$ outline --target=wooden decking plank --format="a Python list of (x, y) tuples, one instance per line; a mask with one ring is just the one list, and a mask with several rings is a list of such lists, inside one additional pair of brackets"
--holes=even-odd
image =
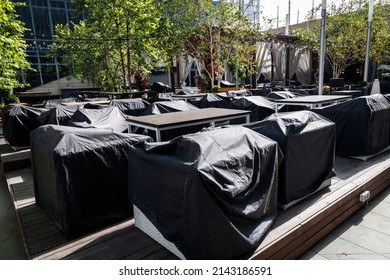
[[(304, 241), (304, 234), (316, 228), (320, 229), (322, 226), (316, 223), (321, 222), (330, 214), (330, 219), (334, 219), (338, 212), (342, 212), (341, 208), (348, 206), (348, 200), (358, 200), (358, 195), (362, 190), (369, 189), (371, 185), (379, 184), (387, 186), (390, 176), (389, 172), (378, 176), (374, 177), (374, 179), (368, 181), (358, 187), (353, 189), (349, 192), (331, 204), (328, 204), (331, 206), (322, 208), (321, 211), (315, 214), (312, 214), (308, 220), (303, 220), (300, 224), (290, 231), (285, 236), (285, 240), (280, 242), (279, 246), (282, 250), (287, 251), (289, 247), (293, 246), (294, 242), (293, 241), (297, 239), (302, 240), (301, 245)], [(273, 244), (272, 251), (263, 250), (262, 254), (259, 254), (259, 258), (267, 258), (274, 254), (278, 247)], [(279, 259), (282, 258), (280, 253), (273, 258)], [(390, 171), (390, 168), (386, 169)]]
[[(137, 254), (130, 254), (120, 259), (125, 260), (135, 260), (144, 259), (156, 252), (156, 251), (161, 250), (165, 250), (174, 256), (174, 255), (166, 249), (161, 245), (155, 241), (149, 245), (142, 248), (138, 251), (137, 250)], [(174, 257), (172, 258), (175, 259)]]
[[(137, 252), (146, 246), (153, 244), (155, 241), (149, 237), (145, 234), (134, 228), (132, 231), (128, 231), (125, 228), (123, 234), (110, 238), (108, 242), (101, 243), (96, 246), (88, 248), (88, 254), (83, 253), (83, 257), (72, 255), (64, 259), (94, 259), (92, 260), (105, 259), (107, 260), (112, 259), (120, 259), (128, 255), (132, 254), (137, 255)], [(105, 250), (96, 250), (95, 247), (103, 247)], [(104, 247), (101, 245), (104, 244)]]
[[(333, 192), (317, 203), (300, 213), (296, 212), (285, 212), (285, 218), (281, 214), (278, 218), (281, 224), (272, 230), (272, 233), (267, 236), (259, 247), (259, 249), (255, 252), (254, 256), (258, 255), (258, 258), (266, 258), (266, 256), (271, 256), (275, 250), (279, 250), (284, 247), (287, 246), (291, 239), (299, 238), (302, 234), (302, 230), (299, 221), (304, 221), (307, 219), (315, 219), (318, 214), (318, 208), (322, 213), (329, 207), (326, 205), (330, 205), (342, 197), (352, 194), (350, 192), (357, 188), (359, 183), (361, 184), (368, 178), (368, 173), (372, 176), (372, 172), (376, 172), (383, 171), (386, 166), (389, 170), (389, 160), (387, 160), (374, 167), (368, 172), (361, 172), (350, 178), (351, 182), (345, 186)], [(292, 226), (289, 229), (288, 225)], [(358, 176), (362, 174), (365, 176)]]
[(53, 250), (40, 255), (35, 258), (40, 259), (62, 259), (83, 247), (86, 247), (86, 245), (93, 242), (99, 238), (103, 243), (104, 240), (109, 239), (110, 234), (116, 231), (118, 231), (124, 228), (131, 227), (134, 223), (134, 219), (129, 219), (117, 224), (97, 232), (88, 235), (78, 239), (70, 241), (63, 245), (53, 249)]

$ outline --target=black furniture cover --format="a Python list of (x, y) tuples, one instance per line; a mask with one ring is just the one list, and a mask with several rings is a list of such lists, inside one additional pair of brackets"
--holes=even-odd
[(3, 134), (5, 139), (10, 146), (22, 147), (30, 145), (30, 132), (36, 128), (40, 126), (40, 122), (37, 120), (40, 114), (48, 110), (44, 108), (38, 108), (27, 106), (20, 105), (16, 104), (8, 104), (3, 110), (3, 116), (2, 120), (3, 124)]
[(145, 101), (140, 98), (136, 98), (132, 99), (115, 99), (110, 101), (109, 106), (111, 106), (118, 107), (123, 114), (127, 115), (136, 116), (140, 116), (145, 109), (145, 108), (149, 106), (149, 103)]
[(266, 95), (267, 99), (276, 100), (286, 99), (290, 98), (294, 98), (298, 96), (294, 93), (287, 91), (271, 91), (267, 96)]
[(52, 125), (45, 125), (31, 132), (31, 158), (36, 201), (54, 220), (59, 228), (69, 237), (74, 237), (87, 233), (116, 222), (132, 214), (132, 203), (127, 199), (128, 163), (128, 149), (131, 145), (151, 140), (149, 137), (131, 134), (123, 134), (112, 132), (107, 130), (89, 129)]
[(183, 111), (193, 110), (200, 109), (195, 106), (189, 103), (182, 100), (178, 100), (176, 101), (161, 101), (155, 102), (151, 104), (144, 110), (143, 115), (160, 114)]
[(301, 111), (297, 112), (273, 114), (265, 120), (247, 125), (246, 126), (251, 129), (278, 142), (284, 156), (284, 159), (281, 164), (279, 170), (278, 202), (281, 207), (285, 209), (291, 206), (300, 200), (321, 188), (323, 183), (334, 175), (333, 169), (335, 158), (335, 133), (336, 128), (334, 123), (315, 113), (308, 111)]
[(172, 92), (172, 90), (170, 86), (165, 84), (161, 82), (154, 82), (151, 88), (151, 90), (157, 92), (157, 93), (161, 93)]
[(243, 97), (235, 100), (231, 103), (231, 109), (250, 110), (251, 112), (250, 117), (250, 121), (253, 122), (257, 121), (262, 120), (275, 112), (274, 106), (272, 102), (261, 96), (251, 96), (247, 97)]
[(60, 106), (62, 106), (62, 103), (71, 103), (76, 102), (79, 100), (76, 98), (65, 98), (63, 99), (52, 99), (47, 101), (45, 105), (45, 108), (52, 108)]
[(316, 108), (311, 110), (321, 115), (336, 123), (336, 155), (343, 156), (369, 156), (377, 153), (390, 146), (390, 101), (381, 94), (374, 94), (376, 95), (363, 96), (344, 102), (321, 108)]
[(47, 111), (42, 113), (38, 118), (38, 122), (42, 125), (48, 124), (67, 125), (69, 120), (77, 110), (80, 107), (76, 106), (58, 106), (53, 108), (52, 108)]
[(86, 128), (95, 128), (106, 129), (111, 130), (115, 132), (125, 132), (128, 128), (125, 115), (116, 107), (109, 106), (101, 109), (90, 109), (80, 108), (76, 111), (68, 122), (68, 126), (72, 126)]
[(199, 108), (229, 108), (231, 101), (231, 99), (226, 96), (215, 94), (209, 93), (205, 95), (199, 100), (189, 100), (189, 103)]
[[(241, 257), (257, 247), (275, 220), (277, 209), (277, 174), (280, 154), (277, 143), (247, 128), (240, 126), (234, 126), (226, 128), (218, 128), (176, 138), (168, 142), (145, 144), (145, 148), (132, 146), (129, 151), (129, 198), (153, 224), (167, 240), (172, 241), (187, 259), (229, 259)], [(149, 176), (144, 176), (147, 169)]]

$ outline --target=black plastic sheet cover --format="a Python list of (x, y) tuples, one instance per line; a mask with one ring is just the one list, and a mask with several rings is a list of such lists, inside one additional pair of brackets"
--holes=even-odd
[(335, 144), (335, 140), (336, 128), (334, 123), (315, 113), (308, 111), (300, 111), (298, 112), (284, 113), (274, 114), (262, 121), (247, 125), (245, 126), (277, 142), (282, 150), (284, 157), (279, 170), (279, 178), (278, 201), (279, 205), (286, 209), (305, 197), (313, 193), (322, 187), (323, 182), (334, 176)]
[(31, 132), (31, 158), (36, 201), (54, 220), (59, 228), (69, 237), (79, 236), (109, 225), (132, 215), (132, 205), (128, 198), (127, 192), (128, 176), (128, 148), (144, 141), (150, 141), (149, 137), (139, 135), (115, 133), (107, 130), (89, 129), (51, 125), (45, 125)]
[[(288, 99), (295, 98), (301, 96), (305, 96), (303, 95), (295, 93), (297, 92), (283, 91), (272, 91), (265, 97), (271, 101), (276, 100)], [(292, 105), (283, 105), (277, 110), (280, 112), (300, 111), (301, 110), (308, 110), (309, 108), (308, 106)]]
[(205, 95), (199, 100), (189, 100), (189, 103), (199, 108), (229, 108), (231, 101), (231, 99), (226, 96), (215, 94), (209, 93)]
[[(176, 138), (168, 142), (145, 144), (144, 148), (132, 146), (129, 151), (129, 198), (155, 226), (167, 240), (172, 241), (187, 259), (228, 259), (239, 258), (255, 249), (266, 234), (275, 220), (277, 209), (277, 188), (278, 166), (281, 156), (277, 143), (247, 128), (240, 126), (233, 126), (226, 128), (218, 128)], [(144, 176), (146, 169), (149, 176)]]
[(234, 87), (236, 86), (235, 83), (232, 83), (226, 80), (222, 80), (220, 81), (220, 85), (222, 88), (229, 87)]
[(30, 145), (30, 132), (32, 131), (41, 125), (37, 118), (43, 113), (49, 109), (39, 108), (14, 104), (8, 104), (3, 110), (3, 116), (2, 120), (3, 126), (3, 134), (5, 139), (10, 146), (23, 147)]
[(344, 102), (321, 108), (316, 108), (311, 110), (321, 115), (336, 123), (336, 155), (343, 156), (369, 156), (377, 153), (390, 146), (390, 102), (387, 98), (380, 94), (363, 96)]
[(128, 128), (125, 115), (116, 107), (109, 106), (101, 109), (90, 109), (80, 108), (73, 114), (72, 118), (68, 121), (68, 125), (71, 126), (86, 128), (94, 128), (107, 129), (116, 132), (126, 132)]
[(140, 116), (143, 112), (149, 105), (149, 103), (140, 98), (136, 98), (132, 99), (115, 99), (110, 101), (109, 106), (111, 106), (118, 107), (123, 114), (127, 115), (136, 116)]
[[(251, 112), (250, 116), (250, 120), (251, 122), (255, 122), (261, 120), (262, 120), (269, 116), (275, 112), (274, 106), (272, 102), (261, 96), (251, 96), (247, 97), (243, 97), (235, 100), (231, 103), (231, 109), (250, 110)], [(233, 120), (232, 123), (234, 122)]]
[(38, 123), (39, 121), (40, 125), (51, 124), (64, 125), (68, 125), (68, 122), (79, 107), (77, 106), (59, 106), (52, 108), (47, 111), (42, 113), (38, 118)]
[(151, 88), (151, 90), (157, 92), (157, 93), (161, 93), (172, 92), (172, 88), (168, 85), (161, 82), (154, 82)]
[(179, 100), (175, 101), (161, 101), (155, 102), (151, 104), (144, 110), (143, 115), (160, 114), (168, 113), (173, 112), (186, 111), (191, 110), (195, 110), (200, 109), (195, 106), (189, 103), (182, 100)]
[(76, 102), (79, 100), (76, 98), (65, 98), (63, 99), (52, 99), (47, 101), (45, 105), (45, 108), (54, 108), (60, 106), (62, 106), (62, 103), (71, 103)]
[(272, 91), (265, 97), (272, 100), (277, 100), (293, 98), (299, 96), (294, 93), (287, 91)]

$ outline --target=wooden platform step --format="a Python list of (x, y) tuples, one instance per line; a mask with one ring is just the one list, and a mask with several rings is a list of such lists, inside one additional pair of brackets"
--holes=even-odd
[(13, 151), (5, 153), (0, 154), (0, 160), (3, 165), (4, 171), (7, 172), (9, 171), (21, 169), (27, 167), (31, 165), (30, 156), (30, 149), (25, 149), (23, 150)]

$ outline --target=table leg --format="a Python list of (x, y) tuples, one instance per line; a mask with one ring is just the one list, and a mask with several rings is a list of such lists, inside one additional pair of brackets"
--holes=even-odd
[(161, 132), (158, 128), (156, 131), (156, 142), (161, 142)]

